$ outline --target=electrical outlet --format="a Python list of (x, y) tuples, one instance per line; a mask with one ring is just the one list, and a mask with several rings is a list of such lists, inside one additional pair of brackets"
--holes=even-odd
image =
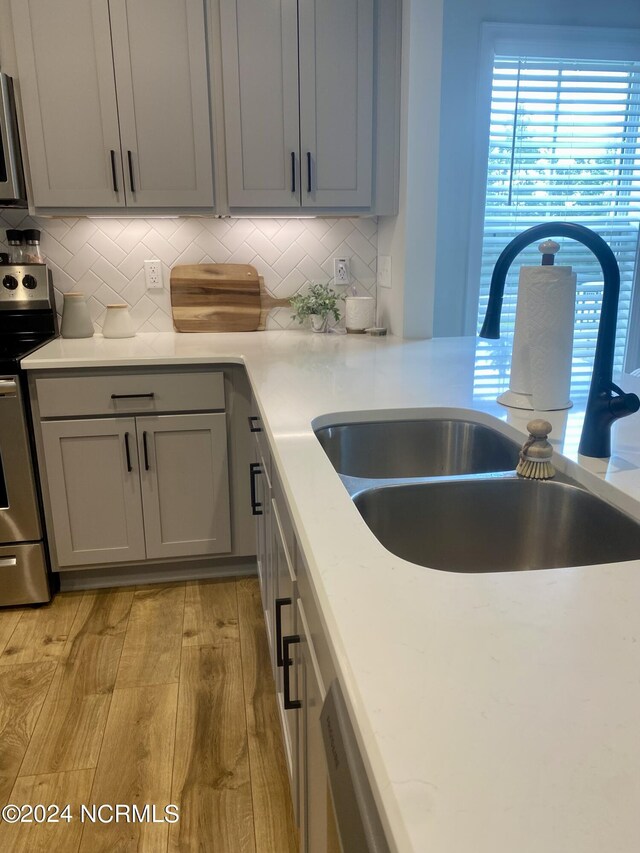
[(350, 281), (349, 258), (334, 258), (334, 283), (338, 285), (347, 285)]
[(162, 270), (161, 262), (158, 260), (144, 260), (145, 281), (147, 290), (158, 290), (163, 289)]
[(392, 286), (391, 271), (391, 257), (387, 256), (379, 255), (377, 261), (377, 282), (380, 287), (390, 289)]

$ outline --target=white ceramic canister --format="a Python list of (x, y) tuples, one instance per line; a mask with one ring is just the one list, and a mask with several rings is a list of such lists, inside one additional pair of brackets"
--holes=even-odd
[(102, 332), (105, 338), (125, 338), (132, 337), (136, 334), (132, 319), (127, 304), (122, 303), (120, 304), (111, 304), (107, 306)]
[(63, 338), (87, 338), (94, 335), (94, 328), (84, 294), (80, 292), (70, 292), (63, 295), (63, 307), (61, 327), (61, 334)]
[(373, 297), (369, 296), (350, 296), (345, 298), (345, 319), (346, 331), (349, 333), (364, 333), (366, 329), (374, 326), (375, 320), (375, 302)]

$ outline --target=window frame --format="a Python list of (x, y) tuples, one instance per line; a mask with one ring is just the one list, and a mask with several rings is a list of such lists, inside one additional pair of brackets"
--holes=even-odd
[[(568, 59), (640, 61), (640, 29), (581, 27), (554, 25), (483, 23), (480, 43), (473, 166), (472, 176), (468, 274), (465, 311), (465, 328), (476, 334), (477, 327), (484, 228), (484, 215), (489, 151), (489, 140), (494, 59), (496, 55), (510, 56), (525, 55), (554, 58), (560, 56)], [(629, 323), (629, 331), (635, 327), (640, 332), (640, 248), (634, 272)], [(624, 369), (628, 372), (640, 366), (640, 334), (633, 336), (627, 334)]]

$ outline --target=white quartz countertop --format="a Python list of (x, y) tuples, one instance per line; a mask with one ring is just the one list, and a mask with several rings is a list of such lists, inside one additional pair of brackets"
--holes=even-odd
[[(28, 370), (135, 367), (233, 362), (246, 365), (316, 591), (381, 813), (397, 851), (436, 853), (636, 853), (640, 848), (640, 561), (566, 569), (474, 575), (440, 572), (408, 563), (385, 550), (367, 528), (313, 434), (311, 421), (331, 422), (330, 414), (350, 412), (355, 420), (387, 409), (470, 409), (485, 423), (496, 417), (503, 433), (523, 432), (531, 414), (504, 409), (494, 399), (507, 385), (508, 346), (468, 338), (410, 341), (290, 332), (210, 335), (146, 334), (123, 340), (55, 340), (21, 362)], [(553, 444), (568, 457), (557, 465), (606, 498), (640, 519), (640, 414), (615, 424), (611, 460), (578, 459), (577, 448), (584, 414), (581, 402), (568, 412), (544, 413), (554, 425)], [(624, 390), (638, 390), (640, 379), (623, 377)]]

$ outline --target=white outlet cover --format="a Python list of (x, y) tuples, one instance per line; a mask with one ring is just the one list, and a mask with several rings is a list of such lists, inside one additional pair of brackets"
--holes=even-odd
[(345, 285), (350, 283), (350, 275), (349, 258), (334, 258), (334, 283), (338, 285)]
[(156, 259), (144, 261), (145, 281), (147, 290), (159, 290), (163, 289), (162, 263)]

